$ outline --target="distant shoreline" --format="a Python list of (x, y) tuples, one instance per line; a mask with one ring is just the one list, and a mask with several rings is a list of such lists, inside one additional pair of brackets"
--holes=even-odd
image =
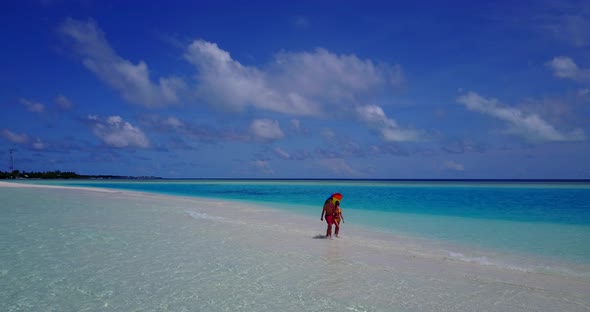
[(328, 181), (367, 181), (398, 182), (590, 182), (590, 179), (367, 179), (343, 178), (339, 179), (329, 178), (157, 178), (164, 180), (205, 180), (209, 181), (214, 180), (225, 181), (229, 180), (242, 181), (248, 180), (249, 181)]
[(153, 176), (132, 176), (110, 175), (83, 175), (73, 172), (50, 171), (46, 172), (30, 172), (15, 170), (11, 172), (6, 172), (0, 171), (0, 180), (77, 180), (98, 180), (96, 179), (105, 180), (115, 179), (122, 180), (149, 180), (162, 179), (161, 177)]
[(172, 178), (153, 176), (127, 176), (105, 175), (81, 175), (74, 177), (42, 177), (44, 178), (34, 177), (0, 178), (0, 180), (88, 180), (152, 180), (177, 181), (181, 180), (192, 181), (325, 181), (344, 182), (348, 181), (355, 182), (360, 182), (364, 181), (371, 182), (497, 182), (508, 183), (513, 182), (517, 183), (521, 182), (532, 183), (555, 182), (559, 182), (590, 183), (590, 179), (367, 179), (345, 178), (338, 179), (332, 178)]

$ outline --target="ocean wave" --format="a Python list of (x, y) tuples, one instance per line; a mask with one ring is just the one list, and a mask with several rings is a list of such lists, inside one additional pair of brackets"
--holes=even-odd
[(564, 266), (556, 265), (521, 265), (511, 264), (506, 261), (503, 261), (499, 259), (491, 259), (485, 256), (468, 256), (458, 252), (449, 251), (446, 259), (477, 264), (485, 266), (492, 266), (505, 269), (530, 273), (537, 273), (578, 278), (586, 280), (590, 280), (590, 271), (587, 269), (575, 269)]

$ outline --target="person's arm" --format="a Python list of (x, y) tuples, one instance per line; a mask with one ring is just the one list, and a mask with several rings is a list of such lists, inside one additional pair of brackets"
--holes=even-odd
[(340, 212), (340, 216), (341, 218), (343, 224), (344, 222), (344, 217), (342, 211)]
[(324, 205), (321, 215), (321, 221), (323, 221), (325, 210), (326, 212), (326, 210)]

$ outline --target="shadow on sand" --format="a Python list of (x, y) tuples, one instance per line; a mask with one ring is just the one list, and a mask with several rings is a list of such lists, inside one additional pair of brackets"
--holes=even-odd
[(325, 235), (319, 234), (314, 236), (313, 235), (313, 239), (326, 239), (327, 237)]

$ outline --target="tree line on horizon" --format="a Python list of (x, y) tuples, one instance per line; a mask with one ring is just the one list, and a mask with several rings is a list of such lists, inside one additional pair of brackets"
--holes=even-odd
[(38, 172), (29, 172), (25, 171), (13, 170), (12, 172), (8, 172), (0, 171), (0, 179), (70, 179), (83, 178), (85, 177), (74, 172), (62, 172), (58, 170), (54, 171)]
[(141, 176), (139, 177), (133, 176), (101, 175), (81, 175), (75, 172), (63, 172), (58, 170), (54, 171), (36, 172), (29, 172), (25, 171), (13, 170), (12, 172), (8, 172), (0, 171), (0, 179), (161, 179), (160, 177), (150, 176)]

